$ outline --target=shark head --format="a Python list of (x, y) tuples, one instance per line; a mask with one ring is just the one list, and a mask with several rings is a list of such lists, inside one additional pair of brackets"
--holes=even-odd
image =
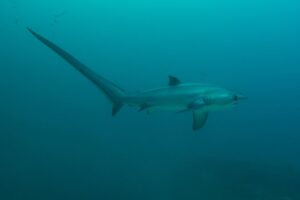
[(214, 91), (204, 99), (207, 105), (211, 107), (211, 109), (220, 109), (230, 107), (239, 103), (240, 101), (245, 100), (248, 98), (244, 95), (233, 91), (220, 88), (220, 89)]
[(201, 98), (198, 99), (188, 106), (193, 110), (193, 130), (197, 130), (203, 127), (206, 122), (208, 117), (208, 113), (211, 111), (217, 110), (221, 110), (232, 106), (236, 104), (240, 101), (246, 99), (247, 99), (247, 97), (239, 93), (229, 90), (222, 88), (213, 87), (211, 88), (206, 88), (204, 94), (200, 91)]

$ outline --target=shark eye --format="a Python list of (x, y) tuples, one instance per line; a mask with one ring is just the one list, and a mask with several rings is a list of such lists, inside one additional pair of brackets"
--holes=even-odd
[(233, 100), (236, 101), (238, 100), (238, 96), (237, 95), (233, 95)]

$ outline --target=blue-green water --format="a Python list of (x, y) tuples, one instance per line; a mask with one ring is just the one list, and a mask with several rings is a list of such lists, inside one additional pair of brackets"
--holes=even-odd
[[(76, 0), (72, 1), (62, 0), (41, 1), (27, 0), (1, 0), (0, 5), (0, 98), (0, 200), (77, 199), (129, 199), (164, 200), (168, 199), (245, 200), (300, 200), (300, 126), (299, 122), (300, 76), (300, 1), (292, 0), (231, 0), (191, 1), (147, 0)], [(182, 81), (212, 83), (241, 92), (250, 99), (226, 111), (211, 113), (205, 127), (197, 133), (191, 130), (191, 115), (157, 112), (148, 115), (129, 108), (122, 109), (117, 117), (111, 118), (111, 105), (94, 86), (56, 55), (41, 44), (26, 31), (25, 26), (29, 26), (69, 51), (97, 72), (129, 91), (135, 91), (167, 85), (168, 74), (177, 75)]]

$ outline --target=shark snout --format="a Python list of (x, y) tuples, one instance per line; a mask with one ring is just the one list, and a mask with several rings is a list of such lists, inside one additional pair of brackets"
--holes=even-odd
[(244, 95), (240, 94), (236, 94), (234, 95), (233, 96), (233, 100), (232, 105), (237, 105), (241, 100), (245, 100), (249, 98), (248, 97)]

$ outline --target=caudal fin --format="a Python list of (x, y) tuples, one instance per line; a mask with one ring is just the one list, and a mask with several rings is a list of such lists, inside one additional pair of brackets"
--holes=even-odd
[(35, 32), (31, 29), (27, 28), (28, 31), (41, 42), (56, 53), (57, 54), (71, 65), (83, 75), (99, 88), (111, 102), (113, 106), (112, 113), (113, 116), (115, 116), (123, 106), (123, 100), (125, 96), (125, 91), (110, 81), (97, 74), (86, 66), (73, 56), (72, 55), (44, 37)]

